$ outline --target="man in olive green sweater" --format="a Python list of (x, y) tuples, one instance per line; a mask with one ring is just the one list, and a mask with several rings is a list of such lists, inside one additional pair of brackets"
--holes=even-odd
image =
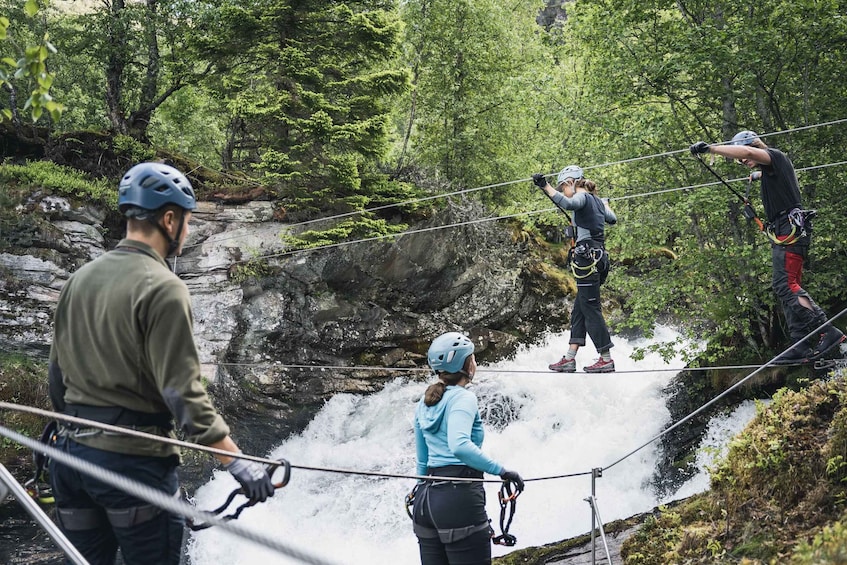
[[(240, 453), (225, 422), (213, 407), (200, 379), (200, 363), (193, 335), (189, 289), (168, 267), (165, 258), (180, 255), (196, 200), (188, 179), (175, 168), (159, 163), (142, 163), (130, 169), (120, 182), (118, 205), (127, 219), (127, 235), (116, 248), (74, 272), (62, 290), (56, 310), (49, 370), (50, 398), (57, 411), (100, 422), (127, 427), (165, 437), (174, 437), (175, 421), (187, 440), (234, 453)], [(50, 471), (59, 525), (68, 538), (91, 564), (113, 564), (119, 546), (126, 565), (179, 563), (184, 520), (68, 467), (51, 462)], [(177, 497), (179, 448), (161, 442), (88, 428), (61, 424), (56, 446), (68, 453)], [(243, 493), (253, 501), (265, 501), (275, 490), (266, 470), (256, 463), (233, 457), (216, 456), (241, 484)]]

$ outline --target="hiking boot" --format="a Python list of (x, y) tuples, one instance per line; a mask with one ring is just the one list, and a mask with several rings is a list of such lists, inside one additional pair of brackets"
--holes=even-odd
[(606, 361), (601, 357), (592, 365), (584, 367), (584, 371), (587, 373), (606, 373), (615, 372), (615, 365), (613, 360)]
[(830, 325), (820, 336), (819, 342), (812, 352), (811, 359), (818, 359), (822, 357), (835, 347), (845, 340), (845, 335), (839, 330), (833, 326)]
[(791, 365), (808, 363), (813, 353), (811, 348), (798, 344), (787, 351), (772, 363), (774, 365)]
[(568, 359), (567, 357), (563, 356), (561, 360), (556, 363), (548, 365), (548, 367), (551, 371), (560, 372), (566, 372), (571, 373), (576, 371), (575, 358)]

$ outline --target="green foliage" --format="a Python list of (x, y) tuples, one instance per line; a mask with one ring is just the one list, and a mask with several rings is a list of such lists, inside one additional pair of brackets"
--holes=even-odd
[(670, 511), (665, 506), (660, 506), (658, 516), (651, 516), (646, 519), (641, 527), (626, 544), (622, 549), (621, 555), (625, 563), (633, 565), (662, 565), (671, 561), (670, 556), (682, 537), (680, 514)]
[(229, 271), (229, 279), (236, 283), (240, 284), (251, 278), (263, 278), (272, 274), (274, 270), (270, 265), (267, 260), (260, 257), (255, 257), (243, 262), (236, 263)]
[(311, 217), (320, 212), (347, 212), (367, 206), (376, 187), (386, 182), (376, 165), (387, 152), (387, 116), (391, 99), (408, 88), (408, 73), (393, 62), (398, 43), (400, 24), (390, 2), (371, 0), (350, 5), (308, 1), (294, 5), (284, 2), (251, 2), (225, 3), (215, 14), (209, 14), (203, 25), (214, 32), (196, 38), (197, 49), (208, 53), (227, 68), (210, 82), (210, 87), (222, 95), (230, 117), (224, 153), (224, 166), (259, 172), (275, 190), (291, 217)]
[(831, 525), (824, 527), (820, 533), (816, 534), (811, 542), (801, 540), (790, 559), (790, 564), (795, 565), (839, 564), (847, 562), (847, 530), (840, 520)]
[[(46, 112), (54, 122), (59, 120), (65, 106), (52, 98), (51, 91), (55, 77), (54, 73), (48, 70), (47, 59), (58, 52), (49, 39), (49, 34), (44, 31), (40, 38), (25, 40), (25, 45), (15, 41), (9, 35), (11, 21), (3, 15), (0, 19), (0, 40), (12, 41), (12, 56), (3, 56), (0, 60), (0, 83), (13, 93), (21, 89), (30, 90), (30, 95), (24, 102), (22, 111), (28, 111), (34, 123)], [(34, 19), (41, 9), (38, 0), (26, 0), (22, 10), (27, 18)], [(9, 107), (0, 111), (5, 119), (12, 120), (16, 117), (18, 109)], [(18, 19), (15, 27), (23, 27)]]
[(206, 88), (180, 89), (162, 104), (154, 115), (150, 125), (149, 132), (152, 145), (165, 148), (191, 157), (208, 168), (220, 168), (220, 150), (225, 140), (226, 111), (222, 104), (214, 98), (213, 94)]
[(359, 217), (340, 221), (331, 228), (319, 230), (308, 230), (295, 235), (283, 235), (282, 237), (285, 243), (295, 249), (305, 249), (331, 246), (352, 238), (359, 240), (364, 239), (384, 239), (388, 236), (400, 234), (409, 227), (404, 224), (391, 224), (383, 219), (374, 218), (369, 213)]
[[(135, 163), (153, 160), (156, 156), (156, 151), (151, 147), (130, 136), (118, 134), (111, 139), (111, 145), (113, 150), (118, 154), (124, 157), (131, 163)], [(104, 143), (102, 145), (103, 150), (108, 148)]]
[[(550, 34), (560, 63), (551, 76), (556, 82), (549, 98), (550, 109), (558, 108), (560, 119), (550, 134), (561, 141), (562, 163), (579, 162), (612, 203), (621, 223), (608, 232), (607, 244), (619, 268), (609, 277), (609, 293), (623, 295), (627, 326), (644, 332), (667, 313), (674, 319), (686, 320), (692, 333), (711, 336), (714, 359), (740, 349), (764, 360), (784, 339), (783, 316), (770, 288), (769, 242), (741, 218), (739, 200), (688, 154), (687, 146), (695, 140), (721, 141), (746, 128), (764, 132), (822, 122), (844, 114), (843, 85), (835, 85), (847, 31), (837, 2), (801, 3), (779, 0), (751, 3), (673, 3), (662, 0), (626, 1), (611, 8), (605, 2), (589, 1), (567, 4), (568, 18), (560, 34)], [(806, 206), (827, 212), (815, 225), (813, 273), (804, 279), (804, 287), (824, 306), (845, 300), (844, 285), (837, 283), (847, 263), (842, 243), (847, 227), (840, 220), (847, 210), (839, 191), (847, 179), (843, 167), (799, 173)], [(833, 150), (847, 141), (847, 129), (840, 126), (795, 133), (767, 140), (787, 152), (798, 168), (842, 160)], [(710, 165), (742, 194), (749, 188), (738, 178), (748, 171), (719, 159)], [(760, 209), (757, 184), (749, 187), (754, 205)], [(625, 162), (638, 155), (659, 155), (651, 159)], [(674, 257), (657, 255), (655, 249), (670, 249)], [(690, 189), (653, 194), (680, 186)], [(705, 60), (691, 54), (712, 52)], [(608, 167), (594, 164), (621, 161)]]
[(23, 165), (5, 164), (0, 164), (0, 180), (3, 184), (15, 186), (20, 189), (31, 189), (46, 190), (54, 194), (66, 196), (92, 202), (100, 203), (111, 209), (115, 208), (117, 204), (117, 192), (109, 181), (102, 179), (93, 181), (82, 172), (47, 161), (30, 161)]
[[(0, 401), (8, 403), (45, 409), (50, 409), (47, 392), (46, 365), (23, 356), (3, 353), (0, 357)], [(3, 425), (28, 437), (38, 437), (45, 423), (44, 418), (14, 411), (6, 411), (3, 416)], [(20, 453), (27, 448), (7, 440), (0, 443), (0, 463), (8, 465), (20, 456)]]
[[(542, 33), (535, 21), (538, 3), (523, 1), (507, 3), (495, 1), (436, 0), (403, 3), (402, 16), (405, 23), (404, 58), (412, 71), (413, 91), (402, 109), (406, 113), (396, 116), (398, 169), (409, 167), (430, 171), (454, 186), (471, 187), (501, 183), (516, 178), (526, 178), (538, 168), (541, 147), (558, 145), (555, 135), (548, 136), (546, 128), (557, 116), (545, 113), (541, 102), (550, 94), (545, 90), (553, 59), (542, 48)], [(499, 186), (481, 193), (484, 199), (502, 205), (526, 201), (528, 184)]]

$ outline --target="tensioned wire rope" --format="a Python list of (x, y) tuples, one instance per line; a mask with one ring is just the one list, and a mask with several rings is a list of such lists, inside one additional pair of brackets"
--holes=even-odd
[(227, 520), (215, 514), (199, 510), (186, 502), (143, 484), (47, 445), (0, 426), (0, 434), (36, 452), (42, 453), (54, 460), (144, 501), (170, 512), (193, 520), (197, 523), (211, 524), (242, 538), (296, 559), (302, 562), (317, 565), (331, 565), (333, 562), (288, 545), (279, 541), (279, 535), (269, 536), (240, 525), (234, 520)]
[[(277, 540), (251, 530), (207, 512), (200, 511), (186, 503), (93, 464), (76, 458), (59, 450), (0, 426), (0, 434), (35, 451), (41, 452), (59, 462), (98, 479), (168, 511), (197, 521), (214, 525), (241, 537), (308, 563), (323, 565), (329, 562), (281, 543)], [(717, 396), (650, 439), (608, 465), (588, 471), (524, 479), (530, 482), (592, 475), (610, 469), (651, 444), (714, 404), (766, 368), (772, 365), (795, 346), (804, 342), (847, 312), (847, 307), (831, 319), (823, 323), (791, 346)], [(232, 456), (267, 464), (275, 468), (280, 465), (280, 461), (233, 453), (128, 429), (38, 409), (2, 402), (0, 408), (31, 413), (66, 421), (80, 423), (123, 434), (145, 437), (158, 441), (204, 451)], [(399, 478), (421, 480), (438, 480), (484, 482), (503, 482), (494, 480), (396, 474), (296, 465), (290, 465), (294, 468), (385, 478)]]
[[(84, 461), (80, 461), (58, 450), (27, 438), (0, 426), (0, 433), (36, 451), (40, 451), (66, 465), (88, 474), (95, 476), (108, 483), (150, 503), (155, 504), (171, 512), (212, 523), (241, 536), (308, 563), (327, 563), (322, 560), (302, 553), (265, 536), (258, 535), (246, 529), (220, 519), (209, 513), (198, 511), (189, 505), (177, 501), (157, 491), (135, 484), (125, 478)], [(773, 363), (787, 352), (788, 348), (713, 399), (667, 428), (646, 442), (602, 469), (609, 469), (635, 454), (718, 401)], [(114, 426), (110, 426), (114, 432), (131, 435), (149, 435), (151, 439), (168, 443), (175, 442), (180, 446), (203, 450), (228, 456), (235, 456), (268, 464), (276, 468), (280, 462), (242, 454), (235, 454), (180, 441)], [(325, 467), (291, 466), (296, 468), (383, 477), (432, 480), (438, 477), (429, 476), (406, 475), (345, 470)], [(61, 414), (30, 408), (23, 410), (19, 406), (0, 402), (0, 408), (22, 411), (42, 412), (40, 415), (65, 421), (82, 420)], [(595, 474), (593, 470), (584, 472), (526, 479), (527, 482)], [(811, 337), (845, 313), (845, 309), (798, 341), (796, 345)], [(83, 420), (84, 424), (105, 429), (105, 425), (97, 422)], [(493, 220), (485, 219), (463, 223), (468, 224)], [(799, 170), (808, 170), (825, 166), (817, 166)], [(432, 227), (421, 231), (432, 231)], [(711, 186), (719, 183), (707, 183)], [(683, 187), (676, 190), (695, 187)], [(659, 193), (671, 191), (653, 191)], [(453, 481), (457, 478), (446, 478)], [(466, 479), (478, 481), (482, 479)]]
[[(233, 261), (224, 265), (216, 266), (213, 270), (223, 270), (236, 265), (258, 260), (262, 260), (290, 256), (363, 243), (387, 240), (404, 236), (496, 221), (557, 211), (558, 207), (550, 207), (541, 209), (526, 211), (491, 217), (480, 218), (442, 225), (416, 229), (393, 234), (385, 234), (371, 237), (339, 242), (306, 248), (257, 255), (247, 259)], [(721, 185), (723, 181), (712, 181), (706, 183), (663, 189), (611, 198), (608, 200), (615, 201), (643, 197)], [(800, 172), (839, 166), (847, 165), (847, 160), (827, 164), (796, 168), (795, 171)], [(199, 257), (179, 257), (179, 264), (190, 262), (197, 263), (203, 259)], [(749, 177), (741, 177), (727, 180), (726, 182), (747, 182)], [(226, 240), (222, 238), (215, 240), (215, 243)], [(234, 239), (240, 236), (234, 236), (226, 239)], [(201, 246), (202, 242), (194, 245)]]
[[(364, 209), (308, 220), (286, 225), (290, 229), (320, 222), (334, 220), (396, 207), (401, 207), (437, 199), (476, 192), (478, 191), (532, 181), (532, 178), (525, 178), (486, 185), (418, 198), (395, 203), (386, 204)], [(590, 170), (674, 155), (689, 152), (689, 148), (670, 151), (635, 157), (593, 165), (585, 166), (582, 170)], [(773, 132), (756, 135), (760, 138), (764, 138), (835, 125), (847, 122), (847, 118), (835, 120)], [(642, 195), (658, 194), (664, 191), (612, 198), (609, 200), (618, 200), (636, 197)], [(671, 191), (715, 185), (720, 183), (708, 183), (710, 184), (671, 189)], [(228, 238), (220, 238), (215, 241), (224, 241), (228, 239), (235, 239), (239, 236), (233, 236)], [(191, 244), (184, 247), (185, 250), (202, 244)], [(797, 171), (808, 170), (821, 167), (808, 167)], [(729, 143), (729, 141), (713, 144), (718, 145)], [(556, 172), (543, 175), (552, 176)], [(550, 208), (544, 211), (554, 210), (557, 208)]]
[[(209, 453), (244, 459), (276, 467), (280, 466), (280, 461), (241, 453), (235, 453), (176, 439), (159, 436), (139, 431), (27, 406), (4, 402), (0, 402), (0, 409), (22, 412), (96, 428), (106, 431), (148, 439), (159, 442)], [(790, 350), (815, 335), (847, 312), (847, 308), (814, 329), (802, 338), (765, 363), (720, 394), (641, 445), (602, 469), (610, 468), (638, 452), (718, 401), (766, 368), (772, 366)], [(361, 471), (328, 467), (290, 464), (290, 468), (384, 478), (399, 478), (419, 480), (436, 480), (440, 479), (454, 481), (485, 482), (503, 482), (499, 480), (414, 475), (371, 471)], [(547, 480), (593, 474), (593, 470), (589, 471), (525, 479), (525, 482)], [(688, 369), (674, 369), (681, 372)]]

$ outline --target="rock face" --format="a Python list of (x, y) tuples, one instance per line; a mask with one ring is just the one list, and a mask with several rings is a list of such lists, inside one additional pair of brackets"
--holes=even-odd
[[(402, 236), (311, 251), (291, 252), (281, 236), (298, 227), (276, 221), (271, 203), (253, 202), (236, 206), (200, 202), (183, 255), (171, 263), (191, 290), (196, 334), (204, 375), (219, 407), (232, 425), (244, 449), (261, 452), (289, 433), (302, 427), (327, 398), (338, 392), (371, 393), (401, 374), (426, 376), (424, 355), (430, 339), (444, 331), (465, 331), (474, 338), (480, 359), (495, 359), (508, 355), (519, 341), (530, 341), (548, 328), (567, 324), (568, 297), (544, 297), (525, 270), (523, 244), (513, 242), (507, 229), (495, 222), (469, 224), (442, 230), (437, 228), (487, 216), (483, 207), (473, 203), (452, 204)], [(35, 194), (27, 205), (29, 212), (40, 216), (46, 224), (25, 242), (0, 255), (0, 348), (45, 358), (49, 350), (53, 310), (63, 284), (76, 268), (112, 248), (120, 236), (105, 227), (107, 214), (54, 197)]]

